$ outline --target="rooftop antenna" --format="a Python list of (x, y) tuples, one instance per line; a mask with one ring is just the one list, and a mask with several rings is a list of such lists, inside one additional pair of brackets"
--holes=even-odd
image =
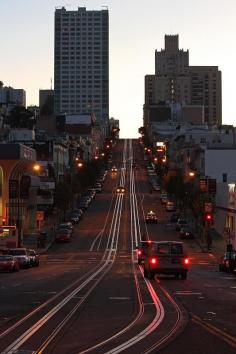
[(108, 6), (101, 6), (102, 8), (106, 8), (108, 11)]

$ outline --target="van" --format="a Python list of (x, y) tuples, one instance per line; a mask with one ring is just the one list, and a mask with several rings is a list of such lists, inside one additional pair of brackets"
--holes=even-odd
[(160, 241), (156, 242), (152, 242), (149, 246), (147, 250), (147, 255), (144, 262), (144, 276), (152, 280), (155, 274), (174, 275), (175, 279), (181, 276), (182, 280), (187, 278), (187, 274), (189, 267), (189, 259), (185, 250), (183, 242), (171, 241)]

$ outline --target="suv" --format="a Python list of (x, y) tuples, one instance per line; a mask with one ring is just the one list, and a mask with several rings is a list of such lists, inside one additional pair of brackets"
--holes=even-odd
[(158, 273), (161, 274), (173, 275), (177, 278), (181, 276), (182, 279), (186, 279), (189, 266), (189, 259), (184, 249), (184, 246), (182, 242), (170, 241), (160, 241), (158, 242), (153, 242), (148, 249), (146, 258), (144, 262), (144, 276), (150, 278), (148, 279), (153, 279), (154, 275)]
[(147, 255), (147, 251), (149, 246), (151, 245), (152, 241), (150, 240), (146, 241), (141, 241), (138, 247), (137, 248), (137, 252), (138, 264), (144, 263), (145, 259)]
[(18, 261), (20, 268), (29, 268), (31, 266), (29, 252), (26, 248), (10, 248), (7, 253), (15, 257)]
[(232, 272), (236, 269), (236, 251), (230, 251), (232, 252), (227, 252), (221, 257), (219, 265), (219, 271)]

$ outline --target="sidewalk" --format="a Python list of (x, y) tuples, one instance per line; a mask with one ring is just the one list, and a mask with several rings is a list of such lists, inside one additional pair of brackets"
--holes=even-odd
[(212, 229), (211, 232), (212, 240), (212, 244), (210, 250), (208, 249), (207, 245), (207, 241), (202, 237), (197, 237), (196, 236), (195, 241), (198, 245), (203, 253), (209, 253), (213, 254), (216, 258), (220, 258), (226, 251), (227, 247), (227, 243), (219, 233), (214, 229)]

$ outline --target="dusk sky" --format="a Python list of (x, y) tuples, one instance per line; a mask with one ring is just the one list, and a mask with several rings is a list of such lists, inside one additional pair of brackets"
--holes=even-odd
[(5, 85), (26, 89), (27, 105), (38, 104), (38, 90), (50, 88), (50, 81), (53, 77), (54, 67), (54, 15), (55, 7), (65, 6), (68, 10), (75, 10), (79, 6), (83, 6), (90, 10), (101, 10), (104, 5), (109, 8), (110, 29), (110, 116), (120, 120), (121, 137), (137, 137), (138, 127), (142, 126), (142, 109), (144, 101), (144, 75), (149, 74), (154, 74), (154, 59), (155, 49), (164, 48), (164, 34), (179, 34), (180, 48), (190, 51), (190, 65), (211, 65), (218, 66), (222, 73), (223, 124), (235, 124), (236, 112), (235, 98), (236, 32), (236, 24), (235, 20), (236, 8), (236, 0), (200, 0), (192, 2), (188, 0), (171, 0), (167, 1), (151, 0), (89, 0), (81, 2), (72, 0), (64, 2), (57, 0), (0, 0), (0, 18), (1, 28), (0, 51), (0, 79)]

